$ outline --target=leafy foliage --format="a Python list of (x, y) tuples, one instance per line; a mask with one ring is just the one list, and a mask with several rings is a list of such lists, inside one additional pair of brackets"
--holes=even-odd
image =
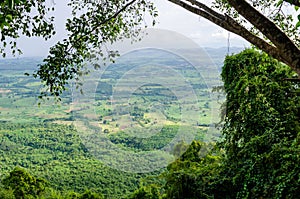
[(46, 199), (103, 199), (103, 195), (87, 190), (82, 194), (71, 191), (66, 191), (60, 192), (48, 187), (49, 184), (44, 180), (36, 178), (32, 176), (25, 169), (17, 167), (12, 171), (11, 171), (9, 176), (6, 177), (3, 181), (4, 187), (0, 187), (0, 197), (3, 199), (31, 199), (35, 198)]
[(40, 195), (45, 189), (46, 181), (43, 179), (36, 178), (32, 176), (26, 171), (21, 168), (17, 167), (12, 171), (10, 172), (9, 176), (4, 179), (3, 178), (3, 183), (4, 187), (9, 189), (10, 187), (13, 191), (14, 195), (17, 199), (20, 198), (30, 198), (30, 197), (34, 198)]
[(17, 46), (15, 39), (19, 38), (22, 34), (28, 37), (42, 37), (47, 40), (51, 38), (51, 36), (55, 34), (54, 25), (54, 17), (49, 17), (48, 13), (55, 8), (51, 7), (46, 7), (46, 0), (38, 0), (40, 1), (32, 0), (29, 1), (25, 0), (4, 0), (0, 2), (0, 27), (1, 39), (0, 52), (4, 58), (6, 55), (5, 48), (9, 48), (13, 54), (22, 52)]
[[(1, 157), (0, 169), (2, 177), (9, 176), (9, 173), (17, 166), (27, 169), (33, 175), (46, 180), (48, 188), (54, 189), (53, 194), (46, 189), (44, 194), (46, 198), (59, 198), (50, 195), (60, 196), (63, 198), (73, 198), (68, 196), (73, 191), (83, 193), (88, 189), (98, 194), (100, 193), (107, 197), (120, 198), (132, 192), (138, 188), (139, 180), (145, 175), (127, 173), (112, 169), (103, 165), (100, 161), (91, 156), (82, 143), (74, 127), (48, 123), (42, 124), (14, 124), (0, 123), (0, 151)], [(28, 177), (27, 184), (37, 182)], [(9, 195), (10, 191), (9, 186), (5, 186), (6, 190), (5, 193)], [(32, 190), (27, 187), (25, 190)], [(74, 194), (79, 197), (81, 194)], [(13, 191), (14, 187), (10, 186)], [(19, 188), (23, 189), (23, 185)]]
[(159, 188), (155, 185), (150, 185), (148, 186), (144, 186), (135, 191), (132, 195), (128, 196), (127, 199), (161, 199), (161, 195), (159, 191)]
[(226, 157), (225, 166), (227, 170), (225, 175), (231, 179), (238, 198), (295, 198), (299, 190), (299, 186), (300, 168), (298, 164), (300, 148), (299, 143), (300, 126), (299, 125), (299, 96), (298, 91), (299, 85), (285, 79), (293, 77), (294, 73), (287, 67), (263, 53), (252, 49), (248, 49), (239, 54), (227, 57), (225, 61), (222, 76), (227, 97), (226, 105), (227, 109), (225, 124), (223, 131), (224, 137), (223, 145), (226, 150)]
[(214, 196), (218, 196), (219, 190), (216, 189), (215, 183), (218, 176), (219, 170), (219, 164), (221, 161), (221, 156), (216, 154), (212, 153), (210, 144), (202, 143), (198, 141), (193, 141), (187, 150), (179, 159), (172, 163), (168, 166), (167, 171), (165, 175), (166, 183), (165, 188), (166, 192), (164, 198), (185, 198), (189, 199), (196, 198), (213, 198)]
[[(248, 3), (254, 8), (258, 10), (266, 16), (270, 21), (270, 22), (274, 23), (294, 41), (299, 47), (299, 30), (297, 25), (299, 20), (296, 16), (297, 10), (298, 10), (296, 5), (294, 5), (288, 1), (278, 0), (271, 0), (267, 1), (259, 0), (249, 0)], [(225, 0), (217, 0), (214, 2), (214, 6), (227, 14), (227, 15), (232, 17), (238, 21), (242, 24), (246, 26), (251, 27), (250, 30), (257, 34), (261, 34), (259, 35), (262, 36), (260, 31), (252, 24), (239, 13), (231, 4), (231, 3)]]
[(80, 195), (78, 199), (103, 199), (103, 197), (102, 196), (92, 192), (88, 190), (89, 191), (85, 191), (82, 195)]
[[(32, 76), (39, 77), (45, 84), (47, 88), (42, 92), (40, 98), (49, 94), (57, 97), (65, 90), (69, 80), (75, 79), (78, 87), (80, 84), (79, 80), (81, 76), (88, 73), (86, 66), (86, 62), (91, 61), (96, 68), (99, 67), (98, 60), (102, 58), (112, 60), (118, 52), (109, 50), (106, 45), (111, 44), (118, 40), (129, 38), (137, 39), (140, 31), (142, 27), (147, 27), (145, 19), (145, 13), (148, 13), (153, 19), (153, 24), (156, 24), (154, 19), (157, 15), (157, 12), (150, 1), (143, 0), (139, 1), (135, 0), (124, 0), (120, 1), (114, 0), (104, 2), (84, 0), (75, 0), (68, 3), (72, 10), (72, 17), (66, 20), (65, 26), (68, 33), (67, 38), (59, 42), (50, 49), (48, 57), (44, 59), (43, 63), (39, 65), (39, 69)], [(0, 52), (4, 58), (7, 55), (5, 49), (10, 49), (13, 55), (17, 52), (21, 54), (21, 49), (18, 48), (15, 40), (9, 40), (18, 38), (22, 35), (29, 37), (35, 36), (44, 38), (45, 40), (49, 39), (55, 34), (54, 21), (54, 16), (51, 16), (51, 12), (54, 11), (54, 2), (50, 7), (46, 0), (2, 0), (0, 3), (0, 23), (1, 41)]]
[[(82, 74), (86, 74), (88, 71), (84, 69), (87, 60), (95, 60), (94, 67), (99, 67), (97, 62), (105, 53), (105, 60), (107, 56), (111, 61), (117, 54), (117, 52), (105, 50), (105, 45), (109, 43), (113, 43), (118, 40), (131, 37), (136, 38), (140, 29), (140, 25), (144, 22), (143, 12), (147, 10), (153, 15), (155, 15), (153, 4), (148, 1), (129, 1), (125, 0), (121, 1), (106, 1), (101, 3), (99, 2), (84, 0), (77, 0), (70, 3), (69, 4), (72, 8), (73, 19), (67, 19), (66, 28), (69, 33), (68, 38), (58, 43), (50, 49), (50, 53), (34, 76), (40, 78), (48, 86), (52, 95), (59, 96), (65, 88), (65, 86), (68, 82), (68, 80), (73, 79), (79, 80), (79, 78)], [(47, 92), (43, 92), (41, 97), (47, 95)], [(78, 12), (83, 14), (78, 16)], [(82, 10), (86, 10), (87, 11), (82, 13)]]

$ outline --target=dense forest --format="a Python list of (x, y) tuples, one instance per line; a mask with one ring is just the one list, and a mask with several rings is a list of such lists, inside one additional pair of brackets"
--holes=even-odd
[[(299, 117), (300, 113), (299, 84), (294, 73), (288, 67), (256, 49), (247, 49), (240, 53), (226, 57), (221, 75), (224, 83), (223, 90), (227, 96), (222, 108), (222, 134), (218, 141), (204, 141), (201, 132), (193, 143), (182, 142), (177, 144), (170, 153), (178, 158), (165, 168), (149, 173), (132, 173), (124, 172), (108, 167), (92, 155), (82, 141), (76, 128), (70, 124), (57, 124), (50, 120), (39, 122), (24, 123), (7, 121), (2, 121), (0, 126), (1, 178), (0, 198), (133, 198), (138, 199), (179, 198), (297, 198), (300, 191), (300, 130)], [(143, 151), (158, 149), (167, 144), (178, 130), (178, 126), (171, 125), (163, 127), (162, 131), (149, 139), (137, 138), (130, 138), (120, 131), (116, 133), (108, 133), (109, 139), (115, 144), (128, 150)]]

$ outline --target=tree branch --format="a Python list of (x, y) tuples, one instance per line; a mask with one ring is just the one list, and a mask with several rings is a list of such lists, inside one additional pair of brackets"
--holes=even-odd
[[(123, 12), (130, 6), (138, 0), (133, 0), (131, 1), (126, 4), (120, 9), (118, 10), (111, 16), (95, 26), (88, 32), (84, 35), (82, 37), (82, 35), (75, 40), (75, 44), (76, 43), (81, 40), (81, 39), (87, 35), (89, 35), (93, 33), (96, 29), (110, 21), (115, 18)], [(68, 52), (70, 50), (69, 48)]]
[(235, 8), (239, 13), (240, 14), (258, 29), (273, 43), (279, 48), (284, 48), (285, 46), (288, 41), (289, 45), (295, 46), (295, 48), (297, 48), (293, 43), (275, 24), (262, 14), (255, 9), (249, 4), (244, 0), (228, 0), (229, 4)]
[(274, 57), (287, 64), (292, 68), (298, 73), (300, 79), (300, 50), (290, 39), (287, 35), (278, 28), (275, 24), (262, 14), (259, 12), (244, 0), (228, 0), (228, 3), (241, 15), (259, 30), (260, 30), (262, 34), (268, 38), (276, 47), (282, 55), (281, 57), (284, 57), (284, 61), (278, 57)]
[[(178, 5), (187, 10), (202, 17), (227, 30), (241, 36), (252, 44), (269, 53), (271, 56), (283, 59), (280, 54), (276, 48), (257, 36), (252, 34), (252, 33), (242, 26), (229, 16), (220, 14), (216, 12), (199, 2), (195, 3), (195, 1), (193, 0), (188, 0), (186, 1), (193, 2), (195, 6), (196, 4), (198, 8), (195, 7), (180, 0), (167, 0), (169, 1), (177, 5)], [(203, 8), (203, 10), (200, 9)]]
[(225, 16), (217, 12), (215, 12), (215, 11), (204, 4), (199, 2), (200, 1), (194, 0), (185, 0), (191, 3), (192, 5), (196, 5), (199, 9), (202, 9), (207, 12), (212, 14), (212, 15), (217, 17), (221, 19), (222, 18)]
[(271, 56), (283, 62), (288, 65), (297, 72), (300, 78), (300, 51), (288, 37), (271, 21), (256, 10), (253, 7), (243, 0), (228, 0), (229, 3), (243, 16), (251, 23), (261, 31), (274, 45), (269, 44), (268, 42), (253, 34), (251, 32), (229, 16), (218, 13), (197, 0), (167, 0), (183, 8), (208, 20), (221, 27), (242, 37), (251, 43), (267, 53)]

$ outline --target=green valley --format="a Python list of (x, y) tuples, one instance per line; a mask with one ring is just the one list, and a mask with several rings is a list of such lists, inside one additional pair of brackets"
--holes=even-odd
[[(61, 101), (57, 102), (53, 99), (41, 101), (38, 97), (43, 88), (39, 81), (23, 73), (31, 74), (40, 62), (39, 58), (6, 59), (0, 61), (1, 74), (0, 79), (0, 111), (1, 173), (2, 179), (6, 176), (16, 167), (24, 168), (34, 176), (40, 177), (48, 181), (46, 195), (52, 192), (58, 196), (65, 197), (72, 192), (84, 193), (85, 190), (91, 190), (108, 198), (122, 198), (137, 189), (141, 184), (145, 185), (158, 180), (152, 176), (157, 176), (163, 171), (169, 162), (174, 160), (175, 148), (177, 144), (191, 140), (216, 140), (220, 135), (217, 130), (207, 137), (208, 130), (212, 123), (212, 108), (217, 102), (217, 98), (212, 99), (211, 91), (199, 72), (191, 65), (179, 56), (165, 51), (152, 49), (146, 49), (129, 53), (119, 58), (116, 63), (89, 77), (86, 81), (87, 86), (92, 81), (96, 86), (94, 92), (88, 93), (83, 84), (83, 95), (73, 88), (71, 83), (68, 90), (61, 97)], [(118, 165), (125, 161), (126, 152), (144, 154), (151, 152), (149, 159), (145, 160), (144, 166), (148, 166), (147, 161), (157, 161), (168, 162), (163, 164), (153, 163), (153, 169), (140, 172), (130, 163), (123, 171), (118, 169)], [(100, 134), (106, 138), (109, 143), (125, 153), (120, 153), (116, 151), (102, 152), (100, 139)], [(182, 86), (183, 80), (179, 81), (178, 77), (182, 78), (188, 84)], [(217, 74), (211, 81), (219, 82)], [(97, 156), (101, 153), (109, 153), (103, 156)], [(184, 152), (182, 149), (175, 157)], [(145, 84), (142, 79), (148, 79)], [(137, 157), (136, 162), (142, 161)], [(106, 144), (102, 142), (104, 149)]]

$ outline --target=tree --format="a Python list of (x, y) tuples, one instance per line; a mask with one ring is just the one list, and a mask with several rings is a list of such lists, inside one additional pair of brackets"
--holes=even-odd
[(190, 199), (201, 198), (205, 199), (212, 198), (226, 198), (223, 193), (224, 185), (220, 186), (217, 183), (219, 177), (219, 173), (221, 160), (221, 155), (220, 151), (216, 150), (211, 150), (212, 146), (206, 143), (202, 143), (198, 141), (193, 141), (186, 151), (182, 155), (182, 156), (172, 163), (168, 165), (167, 170), (164, 175), (166, 183), (164, 188), (165, 190), (165, 198), (179, 199), (183, 198)]
[[(144, 14), (148, 14), (152, 17), (154, 25), (157, 12), (153, 4), (150, 0), (114, 0), (99, 2), (87, 0), (75, 0), (67, 4), (72, 7), (72, 17), (66, 21), (66, 28), (68, 32), (68, 37), (58, 43), (50, 49), (48, 57), (44, 59), (44, 63), (40, 65), (34, 76), (40, 78), (48, 88), (41, 96), (46, 96), (48, 90), (52, 95), (59, 96), (64, 89), (69, 80), (74, 79), (79, 80), (80, 76), (87, 73), (85, 69), (85, 61), (88, 60), (96, 67), (100, 67), (96, 62), (103, 57), (113, 59), (118, 53), (110, 51), (105, 48), (105, 43), (113, 43), (118, 40), (130, 37), (134, 39), (139, 38), (138, 34), (143, 26), (147, 27), (144, 18)], [(300, 75), (300, 52), (299, 48), (300, 42), (299, 36), (300, 26), (300, 14), (296, 20), (294, 16), (290, 11), (292, 6), (297, 10), (300, 5), (299, 0), (271, 0), (267, 1), (257, 0), (213, 0), (213, 9), (205, 2), (197, 0), (167, 0), (195, 14), (205, 18), (215, 24), (244, 38), (251, 43), (275, 58), (289, 66)], [(8, 38), (18, 38), (20, 33), (29, 37), (34, 36), (40, 36), (48, 39), (55, 34), (53, 22), (53, 17), (47, 18), (54, 5), (50, 8), (46, 7), (45, 0), (32, 0), (28, 1), (22, 0), (2, 0), (0, 13), (1, 17), (0, 23), (1, 29), (2, 52), (5, 56), (3, 49), (8, 45), (6, 42)], [(13, 53), (20, 51), (16, 46), (16, 42), (8, 42), (11, 48)], [(29, 14), (35, 9), (36, 15)], [(11, 4), (4, 2), (15, 2)]]
[(4, 187), (8, 189), (10, 188), (12, 189), (14, 194), (17, 199), (20, 198), (20, 199), (27, 198), (37, 198), (45, 189), (46, 181), (43, 179), (36, 178), (32, 176), (25, 170), (19, 167), (17, 167), (12, 171), (10, 172), (9, 176), (3, 179), (2, 183), (3, 183)]
[(88, 190), (86, 191), (82, 194), (80, 195), (79, 199), (102, 199), (103, 197), (102, 195), (95, 193), (92, 192)]
[[(61, 94), (70, 79), (74, 79), (78, 80), (80, 76), (87, 73), (85, 70), (85, 61), (90, 60), (94, 60), (94, 66), (99, 68), (97, 61), (103, 56), (110, 59), (116, 56), (116, 52), (106, 50), (105, 43), (111, 43), (121, 39), (131, 37), (136, 38), (141, 26), (144, 22), (144, 13), (147, 12), (154, 18), (157, 14), (152, 3), (148, 1), (126, 0), (113, 0), (100, 2), (87, 0), (75, 0), (68, 3), (72, 10), (72, 18), (67, 20), (65, 25), (68, 32), (68, 38), (59, 42), (50, 49), (48, 57), (44, 59), (44, 61), (34, 75), (34, 77), (39, 77), (49, 89), (41, 95), (46, 96), (48, 90), (52, 95), (57, 96)], [(51, 38), (55, 33), (53, 21), (54, 17), (48, 17), (54, 8), (54, 5), (50, 8), (46, 6), (46, 0), (19, 0), (11, 7), (7, 2), (1, 3), (0, 17), (6, 20), (0, 22), (1, 26), (1, 36), (2, 46), (0, 47), (2, 55), (6, 55), (4, 48), (11, 48), (13, 53), (21, 52), (16, 43), (12, 41), (8, 42), (9, 38), (17, 38), (23, 35), (30, 37), (37, 36), (47, 39)]]
[[(222, 14), (212, 9), (200, 1), (196, 0), (169, 0), (169, 1), (178, 5), (189, 11), (205, 18), (219, 26), (242, 37), (271, 56), (288, 65), (300, 75), (300, 42), (299, 38), (300, 14), (298, 16), (298, 22), (295, 23), (292, 15), (288, 13), (284, 14), (283, 6), (285, 2), (293, 6), (295, 6), (296, 11), (300, 5), (300, 0), (274, 0), (266, 1), (248, 0), (250, 1), (242, 0), (216, 0), (214, 6), (225, 13)], [(253, 30), (254, 27), (256, 34), (251, 29)], [(245, 27), (250, 26), (250, 29)]]
[(299, 83), (286, 81), (295, 74), (291, 69), (264, 53), (252, 49), (248, 49), (236, 55), (228, 56), (225, 60), (224, 66), (222, 72), (222, 77), (226, 94), (226, 105), (227, 109), (225, 122), (223, 130), (224, 138), (222, 145), (225, 149), (226, 153), (226, 158), (224, 164), (224, 173), (220, 175), (226, 179), (231, 179), (232, 187), (230, 191), (236, 194), (236, 198), (296, 198), (300, 190), (300, 168), (298, 164), (300, 148), (299, 139), (300, 134)]
[(1, 43), (0, 52), (4, 58), (6, 55), (5, 48), (10, 48), (13, 54), (17, 53), (21, 53), (21, 50), (17, 48), (17, 43), (13, 40), (20, 37), (20, 35), (24, 35), (28, 37), (36, 36), (37, 37), (42, 37), (47, 40), (55, 33), (53, 21), (54, 21), (54, 17), (45, 17), (47, 13), (51, 8), (46, 7), (44, 0), (40, 1), (36, 1), (32, 0), (29, 1), (25, 0), (0, 0), (0, 23)]
[(159, 188), (155, 185), (151, 184), (153, 185), (144, 186), (135, 191), (130, 195), (125, 198), (129, 199), (161, 199), (159, 191)]

